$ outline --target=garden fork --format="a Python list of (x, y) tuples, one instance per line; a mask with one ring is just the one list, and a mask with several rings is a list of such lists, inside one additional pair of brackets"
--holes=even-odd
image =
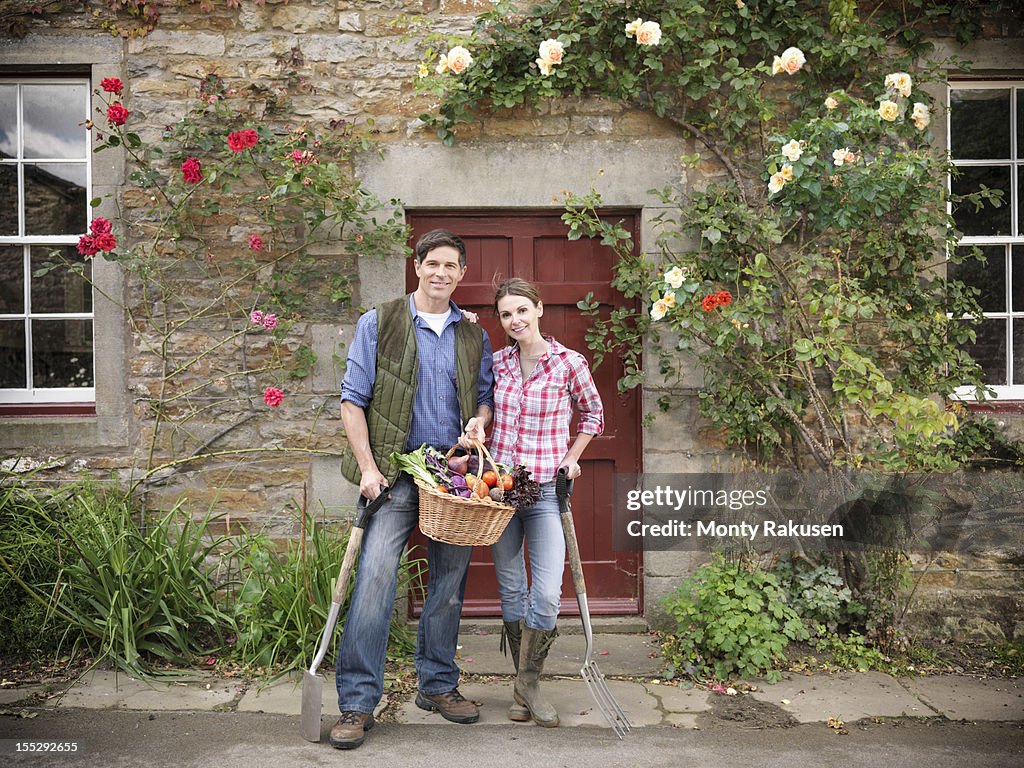
[(568, 479), (566, 468), (561, 468), (558, 473), (556, 489), (572, 579), (585, 635), (586, 647), (585, 657), (580, 672), (595, 702), (614, 732), (620, 739), (631, 729), (631, 725), (622, 709), (611, 693), (602, 674), (593, 658), (593, 635), (586, 593), (586, 589), (577, 539), (569, 501), (572, 494), (574, 480)]

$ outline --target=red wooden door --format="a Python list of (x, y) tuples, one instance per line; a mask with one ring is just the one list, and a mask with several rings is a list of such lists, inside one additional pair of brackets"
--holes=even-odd
[[(505, 345), (505, 338), (493, 309), (494, 281), (517, 276), (537, 284), (545, 307), (540, 329), (593, 361), (584, 337), (591, 321), (577, 310), (576, 303), (591, 291), (605, 315), (628, 302), (610, 285), (615, 253), (595, 239), (567, 240), (567, 229), (558, 212), (504, 213), (494, 212), (414, 212), (407, 217), (413, 230), (412, 245), (421, 234), (436, 228), (449, 229), (464, 239), (467, 249), (468, 272), (452, 298), (461, 307), (478, 313), (495, 349)], [(641, 552), (615, 552), (612, 547), (613, 474), (641, 472), (641, 429), (639, 389), (620, 397), (615, 386), (623, 372), (620, 359), (608, 356), (593, 374), (605, 407), (605, 433), (591, 442), (581, 462), (582, 476), (576, 481), (572, 503), (591, 612), (607, 614), (638, 614), (641, 610)], [(476, 547), (473, 555), (464, 606), (464, 615), (500, 616), (496, 579), (488, 547)], [(568, 567), (563, 574), (562, 613), (578, 613)], [(621, 219), (637, 240), (637, 214), (612, 212), (608, 218)], [(410, 259), (405, 280), (409, 291), (416, 289), (417, 282)], [(421, 604), (411, 599), (414, 616), (420, 613)], [(417, 530), (415, 542), (426, 542)], [(576, 435), (575, 418), (569, 434)]]

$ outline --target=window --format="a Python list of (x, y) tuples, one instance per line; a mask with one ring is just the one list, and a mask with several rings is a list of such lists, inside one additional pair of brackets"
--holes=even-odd
[(953, 212), (957, 226), (964, 235), (959, 247), (965, 249), (980, 248), (984, 261), (969, 260), (957, 265), (949, 264), (949, 276), (977, 288), (984, 319), (976, 328), (977, 339), (968, 351), (984, 367), (986, 383), (994, 388), (1000, 399), (1024, 400), (1024, 207), (1024, 82), (958, 82), (950, 85), (949, 97), (948, 144), (950, 156), (959, 173), (949, 181), (954, 195), (979, 191), (982, 186), (1002, 192), (1002, 205), (998, 208), (988, 205), (977, 211), (971, 206), (962, 206)]
[[(90, 82), (88, 78), (58, 78), (0, 77), (0, 304), (0, 404), (78, 403), (95, 401), (92, 264), (77, 253), (76, 241), (87, 229), (91, 182), (89, 135), (82, 124), (90, 117)], [(61, 261), (81, 266), (82, 274), (69, 268), (41, 269), (58, 250)]]

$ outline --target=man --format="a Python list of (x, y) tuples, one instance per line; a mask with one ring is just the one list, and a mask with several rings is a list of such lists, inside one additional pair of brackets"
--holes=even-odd
[[(368, 311), (358, 321), (343, 383), (341, 413), (350, 447), (342, 463), (342, 472), (371, 501), (390, 485), (390, 498), (371, 519), (365, 531), (352, 599), (344, 627), (336, 671), (341, 717), (330, 733), (330, 744), (339, 749), (358, 748), (373, 723), (372, 713), (382, 694), (385, 657), (399, 563), (407, 538), (418, 522), (418, 490), (408, 475), (399, 473), (389, 462), (389, 453), (416, 450), (424, 443), (445, 450), (458, 442), (464, 431), (482, 441), (494, 407), (490, 340), (479, 326), (463, 321), (461, 310), (449, 299), (466, 272), (466, 254), (463, 240), (443, 229), (424, 234), (416, 244), (415, 271), (420, 283), (414, 293)], [(476, 706), (458, 693), (459, 670), (454, 660), (471, 548), (428, 541), (429, 584), (419, 624), (415, 662), (419, 683), (416, 704), (457, 723), (475, 723), (480, 715)]]

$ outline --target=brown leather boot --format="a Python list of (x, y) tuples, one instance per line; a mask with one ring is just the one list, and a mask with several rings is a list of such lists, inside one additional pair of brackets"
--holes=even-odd
[(479, 709), (473, 702), (464, 698), (457, 689), (442, 694), (428, 695), (418, 691), (415, 701), (416, 706), (427, 711), (438, 711), (444, 719), (457, 723), (466, 724), (475, 723), (479, 718)]
[[(503, 621), (503, 632), (499, 649), (506, 653), (510, 651), (515, 669), (518, 675), (523, 621), (519, 620), (513, 622)], [(528, 708), (514, 702), (510, 705), (507, 715), (508, 719), (518, 722), (528, 722), (531, 718)]]
[(539, 678), (550, 647), (557, 636), (557, 628), (548, 631), (535, 629), (524, 625), (522, 633), (519, 668), (514, 687), (514, 698), (517, 703), (527, 708), (533, 721), (542, 727), (554, 727), (560, 725), (557, 711), (542, 696), (539, 689)]
[(329, 738), (330, 745), (337, 749), (354, 749), (363, 743), (366, 731), (370, 730), (374, 724), (374, 719), (372, 713), (365, 713), (354, 711), (347, 711), (342, 713), (338, 721), (332, 728)]

